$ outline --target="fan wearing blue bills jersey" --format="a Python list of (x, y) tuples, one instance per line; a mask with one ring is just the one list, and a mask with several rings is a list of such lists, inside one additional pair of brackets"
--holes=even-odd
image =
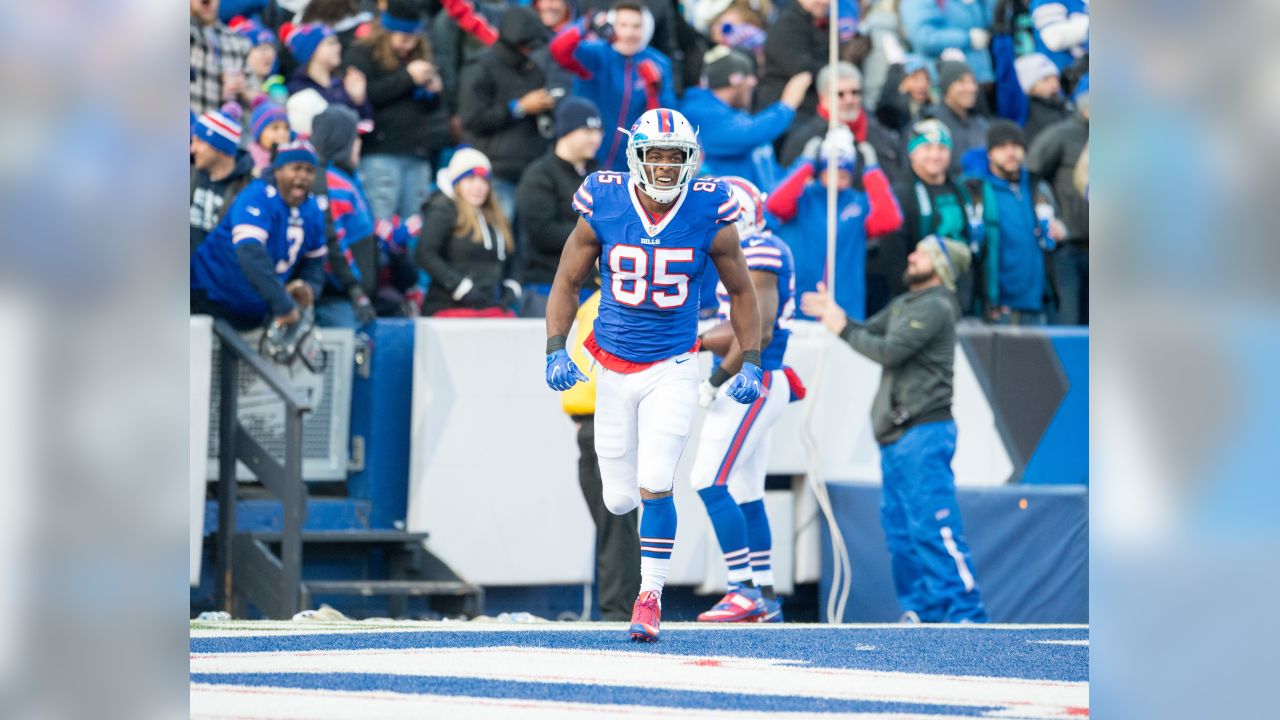
[(303, 140), (279, 146), (269, 175), (252, 182), (241, 191), (216, 227), (190, 258), (191, 311), (225, 319), (240, 331), (260, 327), (270, 317), (279, 325), (291, 325), (301, 320), (300, 308), (309, 307), (318, 298), (325, 282), (324, 260), (327, 253), (324, 218), (311, 193), (318, 161), (314, 149)]
[(735, 224), (742, 209), (725, 184), (713, 178), (693, 178), (700, 159), (696, 132), (679, 112), (662, 108), (644, 112), (627, 133), (628, 172), (597, 172), (589, 175), (571, 201), (580, 217), (565, 245), (547, 303), (547, 384), (560, 392), (587, 378), (565, 352), (566, 338), (578, 308), (579, 289), (598, 263), (602, 285), (600, 312), (584, 345), (598, 366), (595, 435), (605, 505), (615, 514), (625, 514), (640, 505), (641, 585), (628, 634), (636, 642), (659, 639), (661, 598), (676, 534), (676, 512), (672, 494), (676, 467), (690, 434), (698, 400), (697, 325), (701, 283), (708, 260), (714, 264), (728, 295), (733, 328), (742, 352), (742, 366), (724, 390), (738, 403), (753, 404), (762, 393), (759, 310)]
[(738, 369), (744, 356), (732, 330), (733, 309), (724, 287), (718, 287), (720, 324), (702, 334), (702, 348), (716, 354), (719, 361), (711, 377), (700, 386), (700, 401), (707, 409), (690, 478), (706, 508), (727, 566), (729, 590), (722, 599), (696, 619), (703, 622), (782, 622), (781, 601), (775, 596), (771, 559), (771, 533), (764, 503), (765, 478), (769, 453), (769, 431), (790, 401), (802, 399), (806, 391), (793, 371), (783, 365), (795, 304), (795, 266), (788, 245), (765, 229), (763, 194), (752, 183), (741, 177), (723, 177), (744, 210), (737, 222), (743, 250), (758, 300), (761, 331), (763, 382), (766, 392), (748, 406), (734, 401), (722, 388)]

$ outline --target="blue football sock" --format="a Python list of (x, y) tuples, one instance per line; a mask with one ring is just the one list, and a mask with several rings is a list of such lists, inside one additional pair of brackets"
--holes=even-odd
[(774, 577), (771, 564), (771, 533), (763, 499), (741, 504), (739, 507), (745, 522), (746, 533), (750, 550), (749, 557), (752, 576), (756, 585), (760, 587), (767, 598), (774, 599)]
[(739, 506), (735, 503), (724, 485), (713, 485), (697, 491), (705, 505), (728, 568), (728, 581), (731, 586), (744, 585), (748, 586), (752, 585), (747, 532), (747, 526)]
[(677, 525), (677, 516), (673, 495), (660, 498), (642, 500), (643, 507), (639, 527), (641, 554), (641, 592), (654, 592), (660, 595), (668, 573)]

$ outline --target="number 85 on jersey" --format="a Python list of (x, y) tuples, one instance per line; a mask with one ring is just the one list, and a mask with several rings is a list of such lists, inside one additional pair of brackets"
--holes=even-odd
[(648, 299), (658, 309), (675, 309), (683, 306), (690, 298), (689, 278), (701, 271), (695, 264), (695, 250), (690, 247), (665, 248), (618, 244), (609, 249), (606, 265), (608, 277), (606, 281), (613, 296), (619, 303), (633, 307), (643, 307)]

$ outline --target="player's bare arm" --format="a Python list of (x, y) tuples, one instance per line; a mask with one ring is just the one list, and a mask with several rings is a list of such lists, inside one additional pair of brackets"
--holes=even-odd
[(579, 307), (579, 292), (600, 254), (600, 244), (592, 228), (580, 218), (577, 224), (567, 239), (548, 300), (546, 321), (548, 334), (546, 346), (547, 359), (546, 382), (553, 390), (564, 392), (578, 382), (584, 382), (589, 379), (571, 360), (566, 349), (568, 333)]
[[(761, 348), (768, 347), (771, 340), (778, 307), (777, 275), (768, 271), (752, 270), (749, 274), (756, 293), (760, 316)], [(712, 337), (712, 342), (721, 345), (723, 349), (708, 348), (722, 358), (720, 366), (727, 374), (737, 373), (741, 368), (743, 356), (741, 347), (734, 333), (730, 322), (725, 322), (708, 331), (707, 335), (711, 335), (722, 327), (726, 329), (719, 333), (725, 340), (718, 343)]]
[(744, 255), (741, 249), (737, 227), (728, 224), (717, 233), (713, 241), (710, 254), (724, 286), (730, 297), (730, 320), (740, 348), (758, 354), (761, 348), (761, 314), (756, 293)]
[(580, 218), (566, 241), (549, 296), (546, 311), (547, 338), (566, 337), (579, 307), (579, 295), (582, 285), (590, 275), (599, 258), (600, 243), (591, 227), (584, 219)]
[(713, 326), (699, 336), (700, 342), (700, 350), (711, 352), (721, 357), (725, 356), (734, 342), (735, 338), (732, 325), (727, 319)]

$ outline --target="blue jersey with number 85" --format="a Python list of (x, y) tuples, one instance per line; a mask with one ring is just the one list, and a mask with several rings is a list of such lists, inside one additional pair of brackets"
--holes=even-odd
[(598, 172), (589, 175), (573, 198), (573, 208), (591, 225), (601, 245), (600, 266), (602, 289), (600, 311), (593, 327), (596, 343), (608, 353), (634, 363), (656, 362), (689, 351), (696, 341), (702, 278), (715, 234), (738, 218), (741, 208), (726, 186), (714, 178), (695, 178), (664, 214), (656, 217), (643, 207), (628, 172)]

